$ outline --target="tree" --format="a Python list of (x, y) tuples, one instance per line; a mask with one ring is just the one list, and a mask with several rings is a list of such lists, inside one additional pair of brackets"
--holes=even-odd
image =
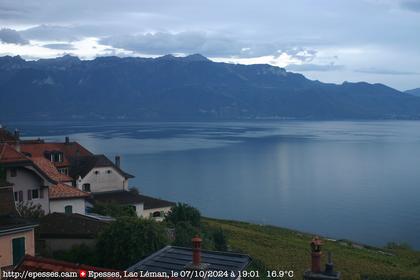
[(178, 222), (189, 222), (192, 226), (196, 227), (200, 227), (201, 221), (201, 215), (198, 209), (195, 208), (187, 204), (183, 203), (178, 203), (177, 205), (173, 207), (166, 217), (166, 221), (176, 226)]
[(162, 225), (150, 220), (132, 217), (123, 217), (114, 222), (99, 235), (96, 246), (96, 250), (100, 265), (106, 267), (110, 267), (118, 269), (124, 269), (137, 262), (143, 258), (160, 249), (168, 243), (167, 236), (165, 229)]
[(124, 205), (113, 203), (101, 203), (97, 202), (92, 209), (92, 212), (102, 215), (114, 217), (116, 218), (121, 217), (136, 217), (137, 215), (135, 210), (133, 206), (128, 205)]
[(175, 227), (175, 239), (173, 243), (176, 246), (191, 247), (192, 243), (192, 241), (191, 241), (194, 236), (198, 234), (198, 230), (192, 226), (189, 222), (181, 221), (183, 222), (178, 222)]

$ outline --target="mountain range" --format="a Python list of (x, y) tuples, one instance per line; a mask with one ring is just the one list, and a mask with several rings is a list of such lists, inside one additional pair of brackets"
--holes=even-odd
[(411, 94), (411, 95), (415, 96), (420, 97), (420, 88), (415, 88), (417, 89), (413, 89), (405, 91), (405, 93)]
[(289, 72), (282, 68), (264, 64), (246, 65), (214, 62), (198, 54), (185, 57), (176, 57), (169, 55), (157, 58), (117, 57), (101, 57), (91, 60), (84, 60), (68, 55), (53, 59), (42, 59), (35, 61), (26, 61), (18, 56), (12, 57), (8, 56), (0, 57), (0, 120), (47, 120), (92, 119), (176, 120), (275, 119), (420, 119), (420, 97), (402, 92), (381, 84), (370, 84), (365, 82), (334, 84), (310, 80), (300, 74)]

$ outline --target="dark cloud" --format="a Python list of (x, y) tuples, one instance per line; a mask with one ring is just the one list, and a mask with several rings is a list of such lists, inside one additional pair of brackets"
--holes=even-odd
[(345, 67), (342, 65), (337, 65), (333, 63), (327, 64), (314, 64), (308, 63), (310, 64), (300, 64), (302, 65), (292, 64), (287, 66), (286, 69), (292, 71), (304, 72), (307, 71), (316, 71), (314, 72), (322, 71), (320, 72), (332, 71), (343, 70)]
[(63, 50), (75, 50), (74, 46), (72, 44), (68, 43), (56, 43), (52, 44), (46, 44), (42, 46), (50, 49)]
[(21, 31), (20, 32), (24, 37), (32, 40), (59, 41), (75, 41), (80, 40), (83, 36), (82, 32), (75, 27), (67, 26), (47, 25), (43, 24), (38, 26)]
[(0, 30), (0, 41), (4, 43), (5, 43), (17, 44), (22, 45), (30, 43), (25, 39), (15, 30), (7, 28), (3, 28), (1, 29)]
[(401, 6), (406, 9), (416, 12), (420, 12), (420, 0), (405, 0), (401, 2)]
[(185, 53), (189, 54), (194, 53), (200, 53), (207, 56), (223, 56), (240, 55), (242, 51), (245, 47), (230, 37), (214, 34), (208, 34), (204, 32), (197, 32), (185, 31), (187, 32), (174, 33), (162, 32), (133, 35), (128, 35), (112, 36), (102, 39), (100, 43), (118, 48), (140, 52), (146, 54), (156, 55), (172, 53)]
[(420, 75), (420, 73), (417, 72), (407, 71), (394, 70), (386, 69), (372, 68), (374, 67), (370, 68), (366, 68), (356, 69), (355, 72), (370, 74), (387, 75)]

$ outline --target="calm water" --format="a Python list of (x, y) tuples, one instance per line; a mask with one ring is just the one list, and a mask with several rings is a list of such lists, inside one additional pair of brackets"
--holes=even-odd
[(69, 135), (96, 153), (103, 153), (111, 157), (121, 154), (123, 168), (137, 177), (130, 182), (144, 193), (171, 200), (187, 202), (197, 207), (207, 216), (269, 224), (325, 235), (334, 238), (345, 238), (373, 245), (383, 245), (390, 241), (409, 243), (413, 247), (420, 249), (420, 122), (410, 121), (358, 122), (292, 122), (169, 123), (137, 123), (133, 122), (101, 123), (8, 123), (10, 128), (20, 127), (24, 136), (39, 136), (63, 140), (65, 135)]

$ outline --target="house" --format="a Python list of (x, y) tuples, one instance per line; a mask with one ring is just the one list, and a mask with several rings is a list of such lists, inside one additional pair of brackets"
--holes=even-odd
[(16, 202), (21, 203), (30, 203), (39, 204), (44, 211), (48, 213), (49, 209), (48, 190), (48, 185), (56, 183), (56, 182), (52, 180), (28, 158), (14, 148), (10, 145), (5, 143), (6, 144), (0, 144), (0, 163), (6, 180), (13, 185), (14, 197)]
[(135, 208), (136, 212), (139, 217), (148, 218), (152, 218), (158, 221), (162, 221), (167, 213), (170, 211), (172, 207), (176, 205), (174, 202), (172, 202), (147, 196), (141, 194), (136, 191), (130, 190), (132, 191), (112, 191), (92, 194), (93, 203), (97, 202), (104, 203), (115, 203), (125, 205), (129, 205)]
[(0, 185), (0, 269), (7, 269), (19, 263), (25, 254), (34, 256), (35, 252), (34, 228), (38, 225), (20, 217), (16, 209), (14, 199), (13, 190), (8, 184), (3, 181)]
[(23, 154), (30, 158), (45, 158), (51, 162), (57, 169), (61, 174), (69, 175), (70, 163), (69, 157), (73, 157), (93, 155), (92, 153), (78, 143), (70, 141), (69, 137), (65, 137), (65, 142), (49, 142), (47, 143), (42, 140), (37, 140), (21, 141), (20, 145), (20, 149)]
[(214, 271), (223, 272), (223, 275), (214, 275), (217, 277), (194, 277), (200, 275), (200, 273), (192, 274), (193, 277), (186, 276), (185, 278), (194, 279), (241, 279), (238, 272), (245, 270), (251, 262), (251, 258), (247, 255), (229, 252), (224, 252), (201, 250), (201, 244), (202, 240), (198, 237), (192, 239), (193, 244), (193, 248), (180, 247), (174, 246), (167, 246), (135, 264), (127, 269), (128, 272), (165, 272), (170, 275), (174, 272), (179, 273), (187, 271)]
[(56, 213), (52, 213), (41, 218), (39, 222), (39, 227), (37, 228), (37, 232), (40, 242), (39, 251), (48, 255), (57, 250), (66, 250), (71, 249), (72, 246), (84, 244), (90, 246), (95, 244), (97, 236), (103, 229), (107, 227), (112, 220), (105, 221), (85, 215), (77, 214)]
[(44, 213), (69, 211), (84, 214), (86, 207), (86, 200), (90, 194), (81, 191), (71, 186), (72, 178), (59, 172), (49, 160), (43, 157), (29, 157), (18, 151), (12, 146), (8, 144), (0, 144), (0, 164), (2, 167), (4, 175), (7, 181), (12, 184), (16, 203), (24, 205), (40, 205)]
[(70, 167), (69, 174), (75, 181), (78, 188), (84, 191), (93, 192), (91, 193), (120, 190), (128, 190), (128, 179), (135, 177), (127, 173), (120, 169), (120, 156), (116, 157), (115, 163), (110, 160), (104, 155), (89, 155), (85, 156), (70, 157), (71, 166)]

